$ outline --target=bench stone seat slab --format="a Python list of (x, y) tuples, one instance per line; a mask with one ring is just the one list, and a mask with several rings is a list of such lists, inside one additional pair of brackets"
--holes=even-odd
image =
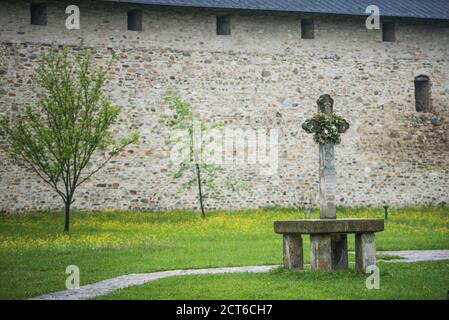
[(321, 234), (344, 233), (366, 233), (379, 232), (384, 230), (384, 219), (351, 218), (345, 218), (341, 219), (310, 219), (290, 220), (274, 221), (274, 231), (279, 234)]

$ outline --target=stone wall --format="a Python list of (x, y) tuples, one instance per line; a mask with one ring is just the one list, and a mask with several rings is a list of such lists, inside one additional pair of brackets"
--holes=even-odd
[[(335, 110), (350, 122), (351, 126), (336, 149), (339, 204), (347, 206), (377, 205), (385, 201), (395, 205), (448, 203), (449, 199), (449, 76), (449, 29), (447, 24), (412, 20), (396, 20), (396, 42), (382, 42), (380, 31), (366, 31), (364, 17), (315, 16), (315, 40), (300, 40), (300, 14), (286, 14), (231, 11), (232, 35), (215, 36), (215, 15), (224, 11), (215, 10), (143, 6), (143, 32), (127, 31), (126, 17), (127, 5), (95, 1), (81, 1), (81, 30), (65, 30), (65, 7), (70, 3), (62, 1), (49, 3), (47, 26), (29, 25), (29, 3), (22, 1), (0, 1), (0, 115), (12, 116), (27, 103), (32, 103), (43, 92), (36, 84), (35, 67), (40, 55), (53, 43), (78, 50), (80, 43), (96, 50), (95, 61), (100, 64), (107, 62), (113, 50), (120, 58), (109, 74), (108, 97), (125, 109), (115, 130), (120, 134), (138, 130), (141, 135), (140, 143), (119, 156), (78, 191), (74, 207), (90, 209), (153, 209), (157, 201), (162, 208), (196, 208), (195, 192), (179, 194), (177, 186), (171, 179), (172, 169), (168, 166), (169, 148), (163, 143), (169, 132), (159, 118), (165, 109), (163, 98), (167, 86), (176, 86), (204, 120), (224, 120), (226, 127), (242, 129), (277, 129), (279, 133), (279, 167), (275, 175), (259, 175), (257, 165), (226, 164), (226, 173), (249, 187), (237, 193), (224, 190), (222, 199), (210, 203), (210, 207), (231, 208), (249, 208), (269, 206), (299, 206), (308, 198), (314, 199), (318, 190), (318, 148), (301, 128), (301, 123), (316, 111), (316, 100), (321, 93), (330, 93), (335, 101)], [(10, 163), (0, 150), (0, 211), (7, 212), (61, 208), (61, 201), (36, 176)], [(429, 75), (432, 85), (432, 113), (415, 112), (414, 77), (420, 74)]]

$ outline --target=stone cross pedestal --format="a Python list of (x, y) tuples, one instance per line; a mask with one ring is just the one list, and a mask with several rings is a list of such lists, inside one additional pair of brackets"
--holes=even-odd
[[(334, 144), (330, 143), (319, 144), (319, 165), (320, 219), (310, 220), (311, 219), (301, 220), (275, 221), (274, 226), (274, 231), (283, 235), (283, 246), (284, 264), (285, 268), (303, 269), (303, 246), (302, 235), (310, 234), (310, 260), (312, 270), (325, 271), (344, 270), (348, 269), (348, 255), (347, 234), (354, 233), (356, 239), (355, 243), (356, 249), (356, 270), (365, 271), (367, 266), (374, 265), (376, 261), (375, 257), (376, 251), (374, 233), (384, 230), (384, 219), (336, 219), (336, 177), (334, 151)], [(333, 99), (328, 95), (321, 95), (317, 102), (319, 112), (329, 115), (333, 114)], [(303, 123), (302, 128), (309, 133), (321, 133), (330, 128), (323, 128), (320, 122), (315, 119), (309, 119)], [(349, 124), (344, 119), (338, 125), (333, 132), (343, 133), (348, 130)]]
[[(312, 269), (323, 270), (332, 270), (347, 269), (348, 265), (347, 250), (347, 238), (346, 234), (325, 234), (323, 235), (311, 235), (311, 257)], [(319, 144), (319, 185), (320, 219), (336, 219), (336, 172), (335, 167), (334, 144), (330, 143)], [(325, 114), (330, 115), (333, 113), (333, 99), (327, 94), (320, 96), (317, 101), (318, 111)], [(309, 133), (316, 133), (324, 130), (318, 122), (312, 118), (303, 123), (302, 128)], [(345, 120), (337, 129), (339, 133), (344, 133), (350, 126)]]
[(284, 267), (291, 269), (303, 270), (303, 245), (302, 236), (309, 233), (311, 241), (310, 261), (312, 270), (325, 271), (344, 270), (348, 268), (347, 242), (347, 234), (355, 234), (356, 264), (356, 270), (364, 272), (367, 266), (376, 264), (375, 255), (376, 253), (374, 233), (384, 230), (384, 219), (345, 218), (347, 219), (313, 219), (293, 220), (275, 221), (274, 226), (274, 231), (279, 234), (283, 235), (283, 245)]

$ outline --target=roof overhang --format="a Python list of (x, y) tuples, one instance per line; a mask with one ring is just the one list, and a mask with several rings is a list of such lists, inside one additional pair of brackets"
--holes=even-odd
[(112, 2), (166, 6), (228, 9), (252, 10), (278, 12), (294, 12), (311, 13), (365, 16), (369, 15), (366, 11), (367, 7), (371, 5), (375, 5), (379, 7), (381, 17), (394, 17), (409, 18), (430, 19), (449, 20), (449, 0), (102, 0)]

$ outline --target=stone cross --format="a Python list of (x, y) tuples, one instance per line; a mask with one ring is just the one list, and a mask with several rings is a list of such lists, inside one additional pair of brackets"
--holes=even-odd
[[(320, 190), (319, 194), (320, 196), (320, 219), (336, 219), (336, 177), (334, 153), (334, 144), (330, 143), (319, 145), (319, 168)], [(320, 96), (317, 101), (318, 111), (322, 113), (329, 114), (333, 114), (333, 100), (328, 93)], [(302, 124), (302, 128), (308, 133), (313, 133), (320, 132), (322, 129), (320, 123), (313, 119), (308, 119)], [(343, 121), (343, 123), (337, 128), (339, 133), (343, 133), (349, 129), (349, 122)]]
[[(275, 232), (283, 235), (283, 250), (284, 264), (285, 268), (304, 269), (302, 234), (310, 234), (310, 264), (312, 270), (323, 271), (348, 270), (348, 250), (347, 233), (355, 233), (356, 269), (363, 272), (371, 265), (375, 265), (376, 255), (374, 232), (378, 232), (384, 229), (384, 219), (336, 219), (336, 175), (334, 161), (334, 143), (321, 143), (319, 148), (320, 204), (320, 219), (275, 221), (274, 226)], [(319, 112), (329, 115), (333, 115), (333, 99), (327, 94), (319, 97), (317, 103)], [(325, 133), (326, 128), (322, 127), (320, 121), (313, 119), (309, 119), (302, 124), (302, 128), (308, 133)], [(350, 127), (346, 120), (338, 121), (338, 128), (328, 128), (343, 134)]]

